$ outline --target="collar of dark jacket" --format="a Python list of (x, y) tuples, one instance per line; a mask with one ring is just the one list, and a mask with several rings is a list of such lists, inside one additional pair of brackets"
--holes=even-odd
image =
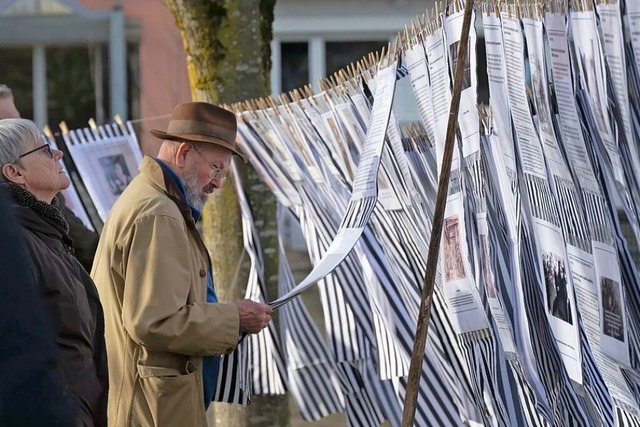
[(40, 201), (33, 194), (19, 186), (11, 184), (4, 183), (0, 185), (10, 195), (14, 205), (15, 212), (21, 224), (25, 227), (34, 231), (53, 237), (62, 241), (68, 247), (72, 247), (72, 241), (68, 234), (68, 224), (63, 216), (56, 198), (53, 199), (51, 204)]

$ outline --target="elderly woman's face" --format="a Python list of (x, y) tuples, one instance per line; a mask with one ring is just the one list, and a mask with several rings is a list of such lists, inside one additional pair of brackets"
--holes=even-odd
[(50, 152), (41, 136), (36, 141), (30, 138), (23, 148), (22, 154), (35, 150), (35, 151), (20, 158), (24, 187), (33, 194), (40, 200), (50, 203), (54, 196), (60, 191), (69, 187), (70, 181), (63, 169), (61, 162), (63, 155), (62, 151), (51, 148)]

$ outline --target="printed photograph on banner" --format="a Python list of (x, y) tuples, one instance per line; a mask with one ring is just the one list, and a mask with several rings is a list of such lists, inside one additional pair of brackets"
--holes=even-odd
[(598, 300), (599, 320), (600, 324), (598, 328), (600, 333), (601, 351), (623, 366), (630, 367), (629, 331), (627, 327), (625, 296), (621, 276), (617, 248), (596, 241), (592, 242), (594, 263), (596, 272), (595, 283)]
[(444, 268), (445, 268), (445, 280), (450, 281), (462, 279), (466, 276), (461, 252), (460, 251), (460, 218), (457, 214), (444, 219), (443, 236)]
[(620, 283), (612, 279), (605, 277), (599, 277), (600, 286), (601, 300), (603, 317), (602, 322), (602, 332), (606, 335), (619, 341), (624, 342), (624, 327), (622, 305), (622, 299)]
[(122, 154), (116, 154), (102, 157), (98, 159), (99, 162), (106, 180), (113, 195), (117, 196), (121, 194), (132, 179), (132, 176), (127, 166), (125, 158)]
[(494, 299), (497, 298), (497, 292), (495, 286), (493, 271), (490, 264), (491, 262), (488, 235), (486, 234), (480, 234), (479, 236), (480, 246), (480, 257), (482, 265), (482, 270), (485, 286), (485, 290), (488, 298)]
[(548, 309), (551, 315), (568, 323), (573, 325), (572, 314), (572, 309), (568, 293), (566, 263), (563, 257), (552, 252), (543, 252), (543, 269), (547, 298)]
[[(541, 78), (544, 74), (543, 65), (542, 61), (536, 58), (535, 60), (530, 60), (529, 63), (531, 70), (531, 86), (536, 100), (547, 100), (546, 84), (548, 83)], [(552, 123), (549, 122), (550, 114), (548, 110), (548, 104), (545, 102), (536, 102), (537, 116), (541, 126), (544, 132), (550, 135), (554, 134)], [(544, 137), (542, 141), (546, 141)]]
[(539, 286), (544, 295), (547, 317), (563, 361), (564, 366), (570, 378), (578, 384), (583, 384), (581, 357), (581, 347), (574, 286), (567, 256), (565, 241), (561, 230), (553, 224), (538, 218), (533, 218), (536, 236), (536, 244), (538, 251)]
[(589, 51), (589, 54), (580, 53), (580, 59), (586, 74), (586, 82), (590, 96), (592, 99), (596, 108), (594, 108), (594, 112), (598, 125), (598, 127), (602, 132), (608, 128), (605, 123), (605, 119), (602, 111), (603, 101), (604, 97), (600, 90), (600, 86), (598, 83), (598, 77), (596, 65), (596, 54), (600, 55), (596, 44), (597, 40), (591, 39), (588, 47)]
[(79, 173), (96, 208), (101, 219), (105, 220), (113, 204), (128, 184), (138, 172), (138, 157), (132, 141), (129, 137), (106, 141), (94, 141), (82, 144), (68, 144), (69, 151), (76, 164)]
[[(461, 90), (463, 91), (471, 86), (471, 73), (470, 54), (470, 50), (468, 46), (464, 60), (465, 61), (463, 75)], [(451, 59), (452, 73), (455, 77), (455, 70), (457, 65), (459, 50), (460, 41), (456, 41), (449, 46), (449, 54)]]

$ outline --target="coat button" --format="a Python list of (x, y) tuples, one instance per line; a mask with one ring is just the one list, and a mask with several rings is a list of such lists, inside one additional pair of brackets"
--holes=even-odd
[(204, 277), (202, 278), (206, 277), (206, 273), (205, 269), (200, 269), (199, 273), (200, 277)]

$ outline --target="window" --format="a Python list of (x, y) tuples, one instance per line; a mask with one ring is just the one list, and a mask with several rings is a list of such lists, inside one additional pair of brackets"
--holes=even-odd
[(68, 14), (72, 13), (72, 9), (64, 4), (54, 0), (19, 0), (10, 5), (5, 9), (3, 10), (2, 14), (7, 16), (14, 15), (19, 16), (45, 14)]
[(281, 55), (282, 59), (281, 66), (281, 92), (288, 92), (292, 90), (303, 86), (309, 83), (309, 61), (308, 42), (282, 43), (281, 45)]
[(327, 42), (325, 51), (326, 65), (326, 75), (329, 76), (350, 64), (359, 60), (372, 52), (380, 52), (382, 48), (387, 46), (388, 41), (352, 41), (350, 42)]

